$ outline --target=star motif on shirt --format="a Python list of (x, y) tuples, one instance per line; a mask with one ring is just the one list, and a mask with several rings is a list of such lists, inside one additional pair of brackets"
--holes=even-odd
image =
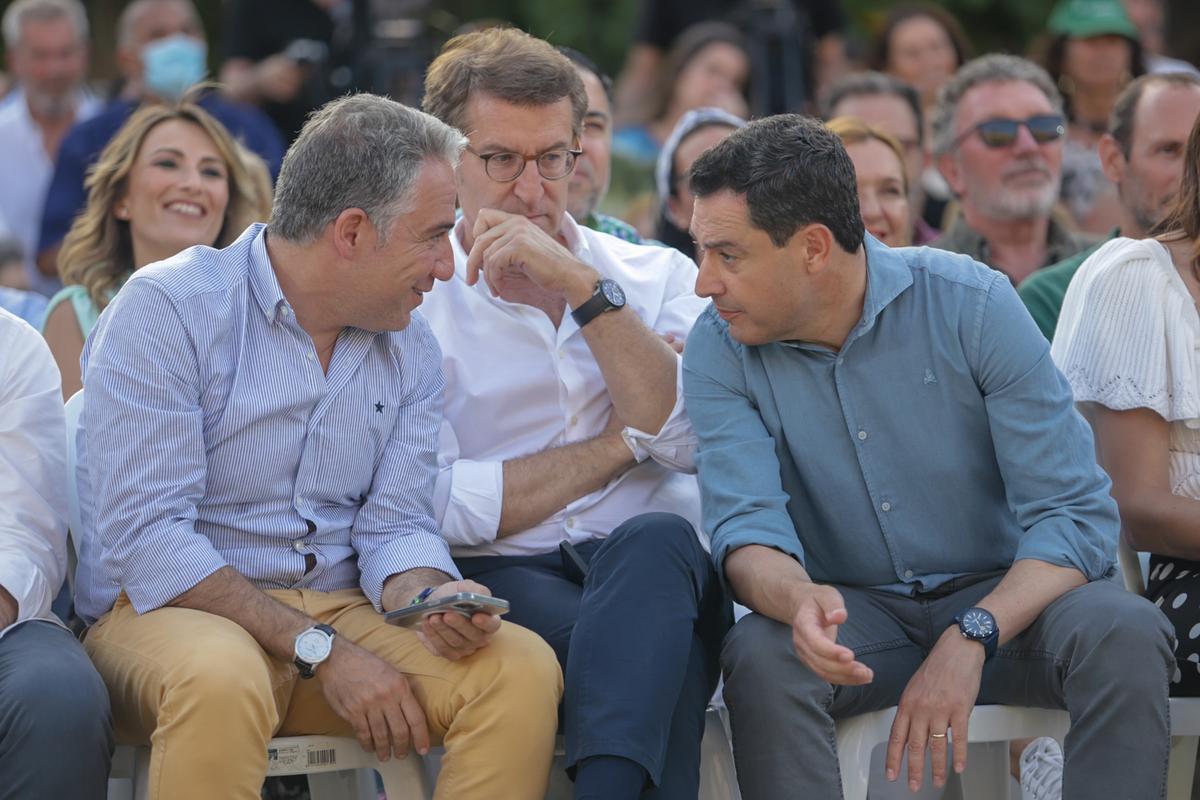
[(376, 412), (382, 414), (384, 406), (381, 402), (375, 402), (374, 407)]

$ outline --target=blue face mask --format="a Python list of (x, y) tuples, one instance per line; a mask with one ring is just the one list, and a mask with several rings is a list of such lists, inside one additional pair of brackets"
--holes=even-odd
[(205, 42), (187, 35), (177, 34), (148, 43), (141, 51), (141, 58), (144, 71), (143, 79), (146, 87), (151, 93), (165, 100), (177, 100), (192, 86), (204, 78), (207, 71), (206, 58), (207, 54)]

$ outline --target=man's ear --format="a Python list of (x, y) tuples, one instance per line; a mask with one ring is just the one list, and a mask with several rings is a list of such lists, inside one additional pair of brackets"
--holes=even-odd
[(343, 260), (352, 260), (368, 248), (374, 246), (374, 229), (367, 215), (362, 209), (349, 208), (342, 211), (331, 225), (332, 246)]
[(803, 227), (796, 232), (788, 245), (801, 260), (809, 274), (815, 274), (824, 270), (832, 262), (833, 248), (837, 246), (831, 230), (825, 225), (818, 223), (812, 223)]
[(1124, 179), (1125, 173), (1128, 162), (1119, 143), (1111, 134), (1105, 133), (1101, 137), (1098, 143), (1098, 153), (1104, 174), (1112, 184), (1119, 185)]
[(692, 220), (683, 218), (683, 213), (682, 204), (679, 198), (674, 195), (669, 195), (667, 199), (665, 208), (667, 218), (674, 226), (683, 231), (688, 231)]
[(951, 152), (934, 155), (934, 163), (941, 174), (946, 181), (955, 197), (961, 197), (965, 188), (961, 169), (955, 154)]

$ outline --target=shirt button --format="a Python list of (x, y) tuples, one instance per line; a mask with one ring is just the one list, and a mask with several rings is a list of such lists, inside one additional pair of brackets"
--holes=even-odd
[(859, 440), (866, 440), (868, 435), (865, 430), (860, 430), (857, 435)]
[(290, 313), (290, 308), (286, 305), (281, 308), (280, 312), (282, 316), (287, 317)]
[(904, 573), (904, 577), (907, 579), (911, 579), (912, 578), (914, 574), (912, 570), (911, 569), (907, 569)]
[(566, 355), (564, 350), (560, 348), (557, 352), (557, 354), (559, 359), (565, 359)]
[(311, 351), (306, 354), (306, 357), (310, 360), (315, 360), (315, 354)]
[(892, 507), (890, 502), (884, 501), (881, 505), (881, 509), (885, 512), (889, 512)]
[(574, 528), (576, 524), (576, 517), (569, 517), (566, 522), (567, 528)]
[(570, 418), (569, 425), (571, 426), (575, 426), (578, 422), (578, 418), (575, 414)]
[(292, 546), (294, 550), (298, 553), (304, 553), (307, 547), (307, 542), (302, 539), (293, 542)]

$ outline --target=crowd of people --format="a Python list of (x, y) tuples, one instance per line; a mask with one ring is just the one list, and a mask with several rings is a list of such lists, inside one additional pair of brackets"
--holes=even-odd
[[(1067, 709), (1070, 736), (1011, 742), (1012, 772), (1027, 800), (1166, 797), (1170, 696), (1200, 696), (1200, 212), (1200, 71), (1164, 54), (1152, 0), (1059, 0), (1031, 57), (974, 52), (958, 22), (939, 6), (896, 5), (857, 64), (835, 0), (757, 6), (646, 0), (623, 73), (614, 81), (589, 55), (502, 25), (478, 25), (449, 39), (424, 70), (420, 109), (346, 85), (355, 14), (339, 0), (230, 2), (231, 32), (215, 83), (208, 80), (208, 45), (192, 0), (132, 0), (117, 23), (118, 91), (103, 100), (87, 81), (90, 27), (79, 0), (15, 0), (2, 17), (12, 88), (0, 106), (0, 797), (104, 798), (114, 744), (148, 745), (151, 798), (260, 798), (273, 736), (350, 735), (383, 760), (443, 747), (436, 798), (544, 798), (560, 732), (575, 799), (698, 798), (706, 711), (722, 679), (742, 797), (840, 797), (836, 721), (897, 705), (880, 781), (939, 788), (967, 768), (969, 714), (977, 702)], [(1120, 540), (1151, 556), (1145, 598), (1120, 586), (1117, 552)], [(443, 601), (504, 599), (508, 613), (449, 611)], [(416, 608), (422, 620), (410, 629), (387, 618)], [(81, 521), (67, 537), (72, 496)]]

